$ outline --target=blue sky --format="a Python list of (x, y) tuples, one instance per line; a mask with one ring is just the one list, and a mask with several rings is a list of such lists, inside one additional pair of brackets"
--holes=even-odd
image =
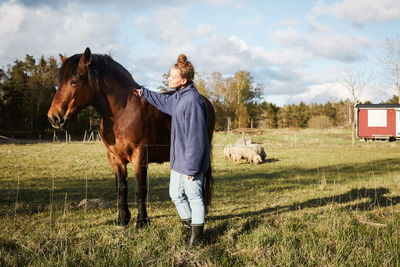
[(265, 100), (281, 105), (303, 102), (325, 103), (328, 99), (349, 99), (349, 92), (338, 83), (338, 75), (345, 68), (361, 66), (368, 72), (374, 72), (373, 78), (362, 92), (361, 99), (377, 102), (390, 98), (397, 91), (384, 85), (381, 66), (376, 58), (382, 53), (382, 42), (387, 38), (394, 40), (399, 37), (400, 21), (400, 0), (280, 1), (242, 1), (220, 0), (213, 1), (177, 0), (164, 1), (94, 0), (81, 1), (75, 0), (2, 0), (0, 7), (0, 66), (5, 66), (29, 54), (38, 58), (42, 55), (56, 57), (60, 53), (70, 56), (77, 53), (82, 53), (86, 47), (90, 47), (93, 53), (111, 53), (113, 57), (130, 71), (137, 82), (155, 90), (161, 81), (162, 74), (168, 70), (180, 53), (186, 53), (197, 69), (206, 78), (212, 71), (218, 71), (225, 75), (231, 75), (244, 68), (252, 73), (257, 83), (263, 84)]

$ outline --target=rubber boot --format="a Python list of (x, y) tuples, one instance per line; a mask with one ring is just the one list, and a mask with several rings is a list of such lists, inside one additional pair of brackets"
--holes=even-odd
[(183, 219), (182, 222), (183, 229), (183, 233), (188, 236), (190, 234), (191, 228), (191, 219)]
[(193, 225), (191, 226), (192, 234), (191, 239), (190, 239), (188, 247), (191, 248), (192, 248), (198, 244), (203, 234), (204, 225)]

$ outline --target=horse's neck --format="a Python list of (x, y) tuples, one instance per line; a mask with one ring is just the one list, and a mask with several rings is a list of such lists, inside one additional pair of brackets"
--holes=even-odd
[(113, 113), (108, 101), (105, 95), (102, 94), (102, 92), (97, 92), (93, 100), (92, 105), (102, 118), (103, 119), (112, 119), (113, 117)]
[(99, 113), (103, 119), (110, 119), (115, 120), (124, 110), (131, 101), (129, 101), (130, 95), (131, 95), (130, 90), (134, 87), (138, 85), (134, 82), (132, 85), (126, 84), (122, 85), (120, 84), (116, 84), (112, 87), (108, 86), (104, 86), (98, 90), (94, 97), (93, 106)]

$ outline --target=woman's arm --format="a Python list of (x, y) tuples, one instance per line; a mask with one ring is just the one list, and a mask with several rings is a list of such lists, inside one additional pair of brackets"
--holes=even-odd
[(173, 106), (173, 104), (174, 98), (169, 95), (160, 94), (156, 92), (154, 92), (143, 87), (139, 88), (141, 89), (133, 89), (133, 94), (139, 97), (145, 98), (147, 101), (161, 111), (167, 114), (172, 116)]

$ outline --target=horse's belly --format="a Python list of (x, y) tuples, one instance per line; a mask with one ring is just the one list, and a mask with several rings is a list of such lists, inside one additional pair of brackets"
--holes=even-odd
[(164, 145), (152, 145), (148, 146), (148, 163), (153, 163), (151, 162), (158, 163), (162, 163), (168, 161), (170, 161), (170, 156), (169, 158), (170, 152), (170, 145), (166, 145), (168, 144)]

